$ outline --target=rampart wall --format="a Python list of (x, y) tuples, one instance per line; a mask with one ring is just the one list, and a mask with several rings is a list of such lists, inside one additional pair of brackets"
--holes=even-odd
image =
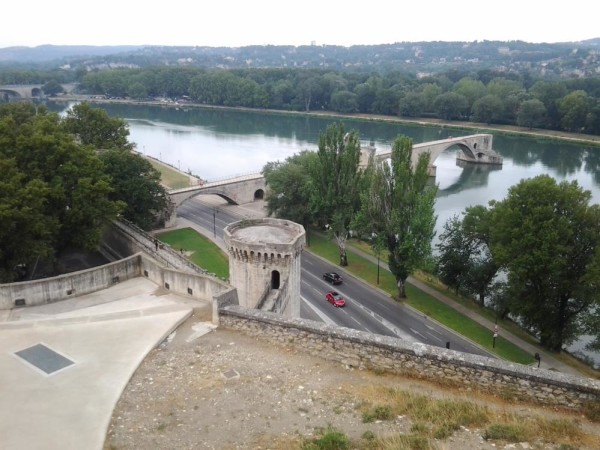
[[(216, 300), (224, 304), (237, 304), (237, 294), (235, 289), (217, 278), (203, 274), (191, 274), (163, 266), (141, 252), (118, 261), (101, 266), (55, 277), (31, 281), (4, 284), (0, 284), (0, 309), (11, 309), (17, 307), (36, 306), (55, 302), (105, 289), (119, 283), (135, 277), (144, 276), (160, 286), (178, 295), (212, 303)], [(217, 320), (215, 315), (212, 320)]]
[(463, 353), (418, 343), (411, 343), (400, 339), (339, 327), (332, 326), (308, 320), (287, 318), (273, 313), (244, 309), (238, 306), (220, 306), (219, 311), (219, 324), (265, 340), (277, 345), (290, 346), (302, 351), (355, 368), (378, 370), (439, 382), (442, 378), (446, 384), (516, 399), (576, 409), (591, 401), (600, 401), (600, 385), (599, 381), (507, 362), (491, 358)]
[(62, 275), (55, 277), (29, 281), (0, 284), (0, 309), (10, 309), (21, 306), (35, 306), (60, 301), (65, 299), (98, 291), (109, 287), (115, 284), (140, 275), (141, 261), (141, 255), (134, 256), (98, 267)]

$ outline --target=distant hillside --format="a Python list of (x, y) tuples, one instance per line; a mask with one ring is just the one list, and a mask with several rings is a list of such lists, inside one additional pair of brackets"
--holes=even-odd
[(72, 46), (50, 45), (45, 45), (34, 47), (14, 47), (0, 48), (0, 62), (8, 62), (12, 61), (20, 63), (40, 63), (58, 60), (114, 55), (126, 52), (134, 51), (143, 47), (139, 46)]
[(162, 46), (67, 46), (13, 47), (0, 49), (0, 65), (6, 68), (12, 66), (42, 65), (46, 68), (66, 68), (90, 71), (123, 67), (142, 68), (161, 66), (237, 69), (256, 68), (315, 68), (337, 71), (351, 71), (374, 72), (401, 71), (422, 76), (454, 70), (469, 71), (490, 70), (508, 73), (528, 73), (546, 78), (578, 78), (600, 75), (600, 38), (577, 42), (531, 44), (523, 41), (427, 42), (402, 42), (378, 45), (357, 45), (349, 47), (327, 45), (297, 46), (278, 46), (272, 45), (236, 47)]

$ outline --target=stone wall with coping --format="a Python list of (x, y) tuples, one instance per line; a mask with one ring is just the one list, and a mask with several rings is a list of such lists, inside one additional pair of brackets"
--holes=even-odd
[(215, 297), (220, 298), (225, 295), (228, 299), (231, 292), (235, 293), (235, 289), (220, 279), (206, 274), (192, 274), (168, 267), (164, 267), (153, 259), (142, 253), (140, 255), (142, 259), (141, 275), (149, 279), (161, 287), (181, 296), (206, 301), (212, 303)]
[(117, 283), (140, 276), (142, 264), (141, 255), (137, 254), (102, 266), (44, 279), (4, 284), (0, 284), (0, 309), (10, 309), (21, 306), (36, 306), (55, 302), (105, 289)]
[(157, 242), (155, 238), (134, 224), (123, 220), (115, 220), (111, 224), (105, 231), (102, 240), (102, 246), (106, 253), (117, 259), (121, 259), (140, 252), (150, 255), (164, 266), (190, 273), (206, 274), (207, 272), (190, 261), (183, 255), (173, 249), (167, 244)]
[(481, 356), (468, 354), (418, 343), (412, 343), (399, 339), (320, 323), (308, 320), (287, 318), (273, 313), (247, 309), (237, 306), (226, 306), (219, 309), (219, 325), (267, 340), (276, 345), (290, 346), (302, 351), (355, 368), (377, 370), (439, 382), (443, 380), (447, 384), (521, 400), (576, 409), (591, 401), (600, 401), (600, 381), (574, 376)]
[[(141, 276), (149, 279), (158, 286), (184, 297), (213, 304), (217, 298), (221, 304), (237, 304), (237, 291), (226, 283), (219, 279), (205, 274), (189, 273), (163, 266), (157, 261), (143, 253), (138, 253), (123, 259), (101, 266), (50, 278), (14, 283), (0, 284), (0, 309), (11, 309), (17, 307), (37, 306), (52, 303), (102, 290), (124, 281)], [(218, 320), (215, 307), (213, 314), (213, 320), (216, 324)]]

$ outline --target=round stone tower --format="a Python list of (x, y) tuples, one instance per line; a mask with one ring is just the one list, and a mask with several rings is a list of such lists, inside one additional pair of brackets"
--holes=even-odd
[(301, 225), (287, 220), (268, 218), (237, 221), (224, 228), (224, 239), (229, 255), (230, 284), (237, 289), (240, 306), (277, 312), (289, 317), (300, 317), (300, 294), (301, 254), (305, 244), (305, 230)]

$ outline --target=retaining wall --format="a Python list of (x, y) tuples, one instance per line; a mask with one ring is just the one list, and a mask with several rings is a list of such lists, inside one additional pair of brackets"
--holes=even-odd
[(445, 349), (418, 343), (411, 343), (400, 339), (339, 327), (332, 326), (304, 319), (285, 318), (277, 314), (254, 310), (247, 310), (238, 306), (220, 306), (219, 311), (219, 324), (280, 345), (288, 346), (352, 367), (384, 371), (439, 382), (443, 379), (446, 384), (492, 393), (503, 397), (577, 409), (591, 401), (600, 401), (600, 382), (592, 379), (582, 378), (485, 357)]
[(237, 304), (237, 291), (226, 283), (209, 275), (194, 273), (186, 273), (179, 270), (165, 267), (141, 252), (121, 260), (101, 266), (50, 278), (16, 283), (0, 284), (0, 309), (11, 309), (17, 307), (42, 305), (55, 302), (105, 289), (115, 284), (135, 277), (144, 276), (159, 286), (169, 290), (178, 295), (212, 303), (215, 299), (219, 299), (221, 303)]
[(141, 255), (135, 255), (124, 259), (101, 266), (45, 279), (4, 284), (0, 284), (0, 309), (10, 309), (20, 306), (33, 306), (56, 302), (69, 298), (95, 292), (109, 287), (119, 282), (140, 276), (141, 272)]

